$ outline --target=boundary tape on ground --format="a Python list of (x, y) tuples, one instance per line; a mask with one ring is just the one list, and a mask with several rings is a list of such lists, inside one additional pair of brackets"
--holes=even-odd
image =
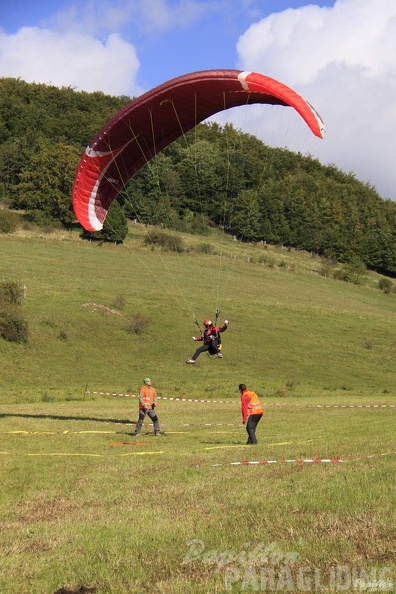
[[(269, 460), (245, 461), (231, 462), (227, 465), (235, 466), (242, 465), (258, 465), (279, 464), (283, 464), (294, 463), (298, 464), (311, 463), (343, 463), (344, 460), (337, 458), (332, 458), (328, 459), (322, 458), (316, 458), (312, 459), (291, 459)], [(210, 465), (214, 467), (226, 465), (227, 464), (221, 463), (217, 463)]]
[[(375, 454), (349, 459), (335, 457), (329, 458), (306, 458), (286, 459), (270, 460), (272, 459), (254, 460), (247, 460), (207, 464), (207, 466), (215, 467), (228, 466), (242, 466), (277, 465), (297, 464), (295, 465), (314, 464), (347, 464), (370, 459), (392, 455), (396, 455), (396, 451), (384, 453)], [(30, 457), (79, 457), (102, 458), (107, 457), (109, 454), (86, 453), (60, 452), (53, 452), (43, 453), (29, 452), (25, 453), (5, 451), (0, 451), (0, 456), (9, 456), (14, 455)], [(130, 452), (118, 454), (115, 456), (140, 456), (164, 454), (164, 450), (156, 451)], [(195, 464), (196, 467), (201, 467), (206, 464), (198, 460)]]
[[(302, 406), (308, 408), (396, 408), (396, 404), (375, 404), (365, 405), (355, 404), (357, 405), (349, 404), (335, 404), (327, 405), (317, 404), (283, 403), (273, 403), (273, 405), (278, 406)], [(269, 403), (266, 404), (269, 405)]]
[[(228, 466), (255, 466), (259, 465), (286, 464), (295, 464), (299, 465), (306, 464), (321, 464), (319, 463), (329, 464), (348, 463), (371, 459), (377, 457), (387, 456), (396, 454), (396, 451), (369, 455), (352, 459), (344, 459), (335, 457), (331, 458), (316, 458), (308, 459), (303, 458), (291, 459), (267, 460), (240, 461), (225, 463), (220, 463), (210, 464), (211, 467)], [(203, 465), (201, 461), (196, 462), (196, 467), (200, 467)]]

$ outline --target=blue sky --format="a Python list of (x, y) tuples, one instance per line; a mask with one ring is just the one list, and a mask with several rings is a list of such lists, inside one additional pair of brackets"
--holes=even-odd
[(100, 90), (107, 94), (136, 96), (169, 79), (193, 71), (217, 68), (231, 68), (256, 71), (273, 77), (296, 90), (318, 110), (326, 124), (327, 134), (324, 140), (307, 143), (296, 136), (290, 142), (285, 132), (294, 131), (294, 120), (279, 123), (272, 115), (252, 110), (248, 119), (238, 109), (227, 115), (238, 127), (255, 134), (266, 143), (310, 153), (324, 164), (331, 163), (375, 187), (384, 198), (396, 199), (396, 1), (390, 0), (278, 0), (35, 0), (2, 2), (0, 14), (0, 76), (18, 77), (29, 82), (39, 82), (89, 91)]

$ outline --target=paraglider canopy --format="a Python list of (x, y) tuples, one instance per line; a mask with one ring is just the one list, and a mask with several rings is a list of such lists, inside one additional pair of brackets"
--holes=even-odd
[(236, 70), (210, 70), (192, 73), (170, 80), (133, 100), (111, 118), (93, 138), (81, 159), (75, 177), (73, 189), (73, 206), (75, 214), (81, 225), (88, 231), (97, 231), (101, 229), (111, 203), (127, 182), (139, 169), (175, 140), (215, 113), (234, 107), (252, 104), (267, 104), (289, 106), (295, 109), (305, 121), (315, 136), (323, 138), (325, 134), (324, 124), (315, 109), (297, 93), (282, 83), (261, 74)]

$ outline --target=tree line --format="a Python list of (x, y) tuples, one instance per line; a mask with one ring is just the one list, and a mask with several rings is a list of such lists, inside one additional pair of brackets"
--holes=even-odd
[[(323, 166), (314, 158), (282, 149), (269, 147), (252, 135), (241, 132), (229, 124), (204, 123), (172, 144), (136, 174), (123, 190), (109, 212), (110, 224), (97, 236), (122, 241), (127, 233), (126, 219), (204, 234), (210, 226), (220, 226), (227, 232), (244, 241), (264, 241), (310, 251), (344, 262), (360, 259), (367, 267), (392, 275), (396, 274), (396, 203), (382, 198), (373, 187), (356, 179), (353, 173), (344, 173), (333, 165)], [(11, 209), (23, 211), (36, 224), (71, 227), (77, 225), (71, 206), (71, 192), (75, 171), (82, 153), (92, 137), (113, 114), (130, 101), (130, 97), (111, 97), (100, 92), (89, 93), (39, 84), (30, 84), (18, 79), (2, 78), (0, 82), (0, 202)]]

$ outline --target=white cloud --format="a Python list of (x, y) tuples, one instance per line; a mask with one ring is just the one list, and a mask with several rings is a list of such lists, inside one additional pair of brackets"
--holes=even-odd
[(210, 10), (211, 2), (203, 4), (195, 0), (182, 0), (175, 2), (164, 0), (93, 0), (81, 5), (71, 5), (47, 18), (40, 27), (22, 27), (17, 33), (10, 35), (0, 31), (0, 76), (19, 77), (28, 82), (38, 82), (60, 86), (71, 86), (76, 89), (89, 92), (99, 90), (107, 94), (136, 96), (145, 91), (136, 82), (140, 64), (135, 47), (132, 43), (126, 41), (123, 32), (136, 37), (141, 36), (143, 30), (152, 32), (187, 27)]
[(0, 76), (21, 78), (28, 82), (40, 82), (57, 86), (68, 86), (89, 92), (100, 90), (109, 95), (136, 95), (142, 93), (140, 89), (133, 84), (139, 67), (139, 63), (134, 46), (126, 42), (117, 34), (109, 34), (104, 42), (85, 34), (72, 32), (60, 33), (44, 29), (23, 27), (14, 35), (0, 34)]
[(323, 163), (332, 163), (347, 172), (353, 171), (358, 178), (375, 186), (383, 197), (396, 200), (396, 168), (394, 164), (396, 153), (396, 3), (392, 0), (337, 0), (333, 8), (322, 8), (310, 5), (296, 10), (290, 9), (270, 16), (251, 26), (238, 41), (239, 67), (243, 69), (254, 70), (273, 77), (292, 87), (312, 103), (324, 119), (328, 132), (324, 140), (316, 145), (315, 154)]

